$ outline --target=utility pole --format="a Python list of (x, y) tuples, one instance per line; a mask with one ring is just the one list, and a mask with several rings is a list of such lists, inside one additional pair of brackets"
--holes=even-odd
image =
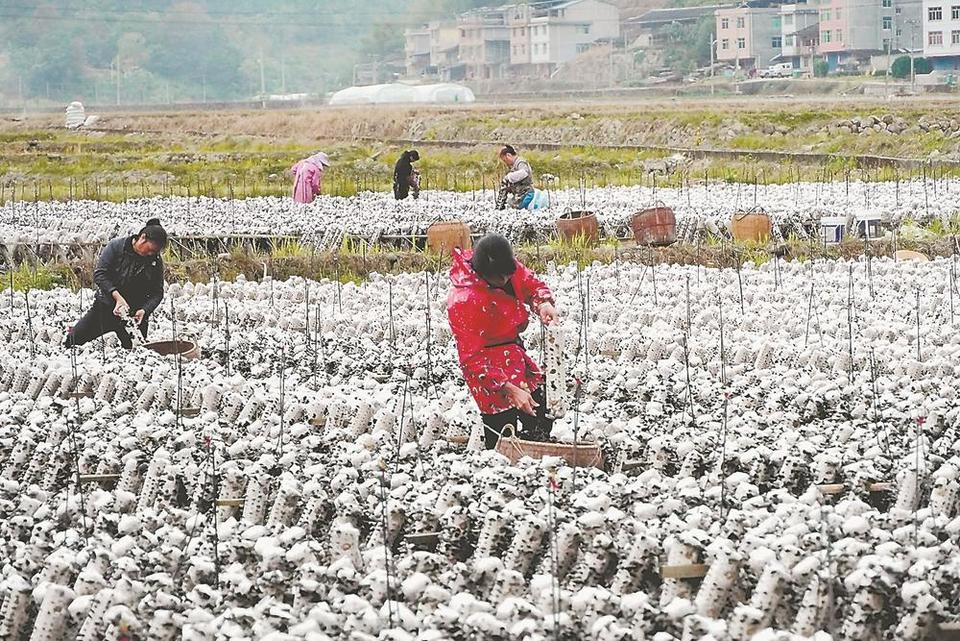
[(889, 98), (889, 79), (891, 72), (891, 67), (892, 67), (890, 59), (891, 51), (890, 53), (891, 42), (891, 38), (886, 38), (886, 72), (884, 78), (884, 86), (885, 90), (884, 93), (885, 97)]
[(918, 21), (915, 19), (910, 19), (906, 21), (911, 26), (911, 38), (910, 61), (911, 91), (915, 92), (916, 88), (915, 60), (916, 40)]
[(740, 66), (740, 49), (739, 45), (740, 43), (739, 28), (738, 26), (736, 42), (734, 43), (735, 47), (735, 72), (734, 77), (735, 81), (739, 80)]
[(265, 78), (263, 54), (263, 50), (262, 45), (259, 50), (259, 58), (258, 58), (260, 74), (260, 90), (261, 104), (262, 108), (265, 108), (266, 95), (265, 88)]
[(910, 57), (911, 63), (911, 86), (912, 92), (916, 90), (915, 54), (916, 50), (916, 20), (912, 20), (911, 37), (911, 53)]
[(717, 40), (715, 37), (711, 39), (710, 48), (710, 80), (711, 96), (715, 96), (715, 47)]
[(610, 80), (609, 84), (610, 88), (613, 88), (615, 84), (614, 79), (614, 46), (612, 38), (610, 44), (609, 67), (609, 74)]
[(116, 105), (119, 106), (121, 101), (121, 59), (119, 51), (118, 52), (116, 62)]

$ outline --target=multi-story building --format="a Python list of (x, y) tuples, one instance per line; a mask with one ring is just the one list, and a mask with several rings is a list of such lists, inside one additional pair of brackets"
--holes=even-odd
[(779, 56), (775, 58), (775, 62), (791, 62), (795, 71), (806, 72), (811, 72), (819, 41), (819, 10), (806, 4), (785, 4), (780, 7), (782, 49)]
[(457, 69), (459, 65), (458, 55), (460, 39), (460, 30), (456, 22), (452, 21), (434, 21), (416, 29), (405, 30), (405, 53), (406, 73), (407, 77), (424, 77), (450, 79), (457, 76)]
[(768, 66), (781, 53), (783, 36), (782, 32), (780, 11), (778, 7), (758, 7), (743, 6), (730, 9), (720, 9), (716, 11), (717, 60), (732, 63), (739, 69), (760, 69)]
[(716, 5), (712, 6), (699, 6), (653, 9), (639, 16), (625, 20), (623, 27), (625, 34), (634, 48), (645, 49), (659, 49), (668, 43), (668, 31), (674, 25), (694, 25), (702, 19), (713, 19), (716, 11), (722, 8), (731, 8), (735, 5)]
[(512, 73), (519, 75), (547, 77), (560, 65), (573, 59), (591, 47), (597, 41), (615, 39), (620, 36), (620, 15), (617, 6), (598, 0), (563, 0), (563, 1), (513, 5), (509, 10), (507, 23), (510, 33), (510, 60)]
[(460, 32), (456, 21), (438, 21), (429, 23), (430, 39), (430, 66), (438, 70), (446, 69), (457, 65), (460, 39)]
[(459, 60), (465, 67), (465, 78), (475, 80), (501, 79), (507, 76), (506, 70), (510, 62), (510, 35), (507, 23), (508, 14), (512, 7), (508, 5), (495, 8), (481, 8), (461, 14), (458, 19), (459, 39)]
[(417, 29), (409, 29), (405, 31), (405, 63), (406, 75), (411, 77), (425, 75), (431, 62), (431, 34), (428, 27)]
[(811, 6), (819, 10), (820, 36), (818, 51), (826, 60), (831, 70), (848, 66), (860, 66), (874, 54), (907, 48), (916, 49), (919, 45), (921, 0), (811, 0)]
[(922, 9), (922, 38), (923, 55), (930, 60), (936, 70), (960, 70), (960, 0), (923, 0)]

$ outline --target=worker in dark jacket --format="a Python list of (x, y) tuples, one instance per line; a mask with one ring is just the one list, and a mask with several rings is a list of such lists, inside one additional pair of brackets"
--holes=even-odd
[(414, 200), (419, 197), (419, 174), (414, 168), (412, 163), (417, 161), (421, 158), (416, 150), (410, 150), (403, 153), (395, 166), (393, 186), (394, 193), (396, 200), (402, 200), (407, 198), (412, 187)]
[(106, 245), (100, 254), (94, 273), (96, 289), (95, 299), (91, 309), (69, 330), (65, 346), (83, 345), (111, 331), (115, 332), (124, 348), (130, 349), (133, 343), (123, 320), (129, 313), (142, 334), (146, 338), (149, 317), (163, 299), (164, 273), (162, 260), (159, 255), (167, 245), (167, 234), (158, 219), (150, 219), (138, 234), (115, 239)]

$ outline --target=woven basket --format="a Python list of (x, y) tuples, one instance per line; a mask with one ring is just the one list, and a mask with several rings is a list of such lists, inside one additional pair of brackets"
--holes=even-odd
[(514, 464), (525, 456), (537, 460), (547, 457), (561, 457), (570, 467), (595, 467), (603, 470), (604, 463), (602, 451), (597, 443), (573, 444), (532, 441), (523, 440), (515, 436), (509, 426), (496, 445), (496, 451), (505, 456)]

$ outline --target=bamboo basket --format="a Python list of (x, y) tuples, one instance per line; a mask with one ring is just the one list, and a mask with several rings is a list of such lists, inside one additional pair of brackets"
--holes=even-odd
[(558, 457), (564, 460), (570, 467), (595, 467), (602, 470), (604, 466), (603, 454), (598, 444), (594, 443), (576, 444), (530, 441), (518, 438), (509, 425), (504, 431), (504, 435), (498, 441), (496, 451), (505, 456), (514, 464), (525, 456), (537, 460), (547, 457)]

